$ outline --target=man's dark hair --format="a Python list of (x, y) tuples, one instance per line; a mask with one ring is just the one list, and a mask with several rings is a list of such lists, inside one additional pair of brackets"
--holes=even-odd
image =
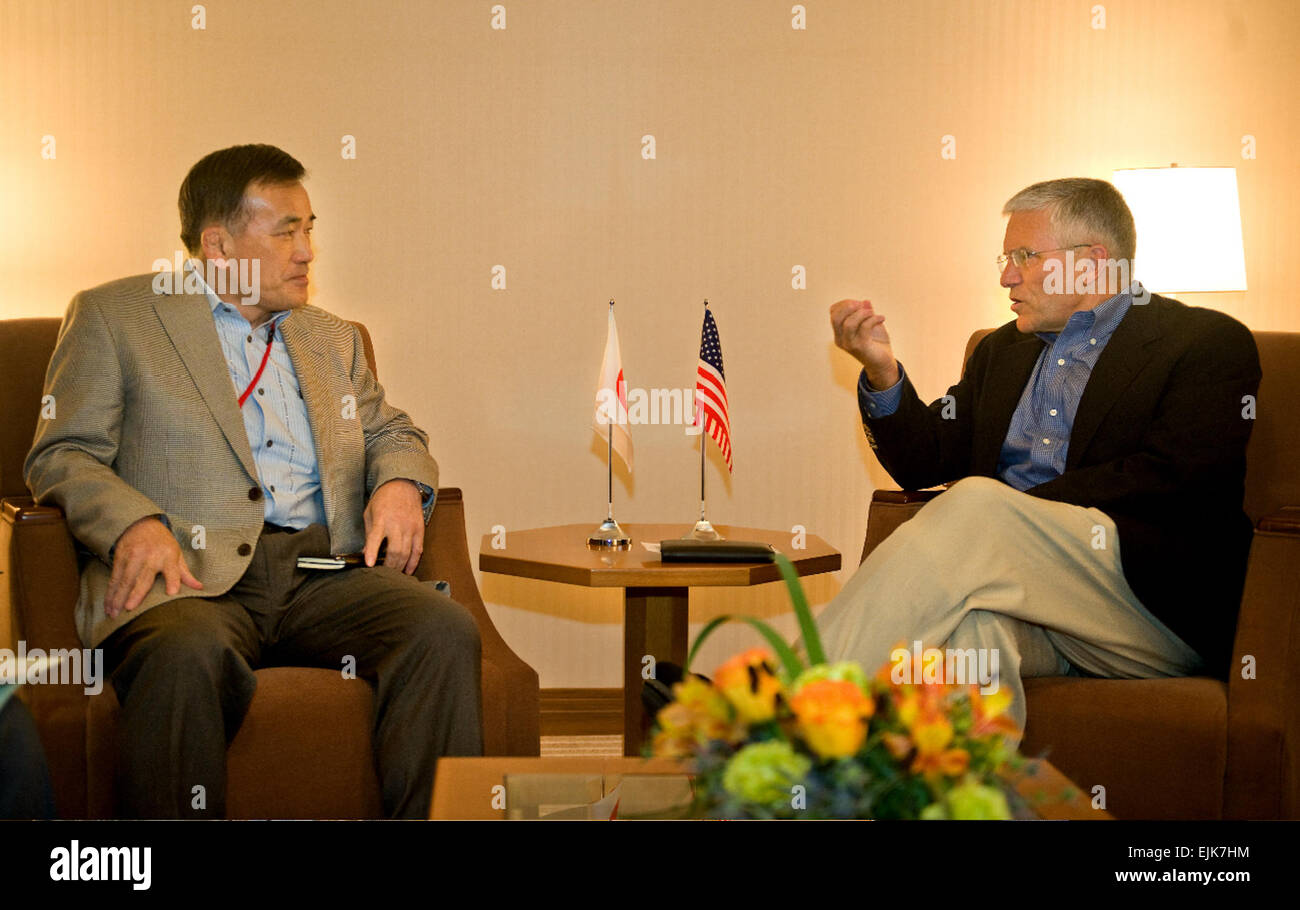
[(246, 189), (251, 183), (260, 182), (274, 184), (293, 183), (302, 180), (306, 173), (304, 166), (289, 154), (274, 146), (265, 144), (249, 144), (230, 147), (208, 154), (192, 167), (182, 183), (178, 201), (181, 224), (181, 239), (189, 253), (198, 254), (201, 249), (200, 235), (204, 227), (215, 221), (224, 225), (233, 232), (241, 231), (249, 215), (244, 203)]

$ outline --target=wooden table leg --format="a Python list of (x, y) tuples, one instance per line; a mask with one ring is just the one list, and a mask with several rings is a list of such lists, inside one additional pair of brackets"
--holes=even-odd
[(643, 671), (647, 665), (646, 656), (652, 657), (655, 662), (666, 661), (684, 665), (687, 657), (688, 605), (689, 589), (684, 587), (630, 587), (625, 590), (624, 656), (624, 755), (640, 756), (646, 722), (640, 696), (644, 680)]

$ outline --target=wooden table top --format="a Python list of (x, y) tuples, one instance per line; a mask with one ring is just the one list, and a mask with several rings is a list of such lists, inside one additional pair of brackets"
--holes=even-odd
[[(612, 775), (641, 774), (684, 774), (682, 763), (667, 759), (593, 757), (446, 757), (439, 760), (430, 814), (431, 819), (506, 819), (506, 810), (494, 804), (489, 797), (495, 786), (503, 784), (506, 774), (589, 774)], [(1086, 793), (1047, 761), (1031, 759), (1023, 771), (1004, 771), (1003, 778), (1028, 800), (1040, 818), (1058, 820), (1109, 820), (1113, 818), (1108, 812), (1092, 808)]]
[[(658, 553), (647, 550), (642, 543), (679, 538), (691, 529), (690, 524), (621, 524), (633, 541), (629, 550), (591, 550), (585, 545), (596, 524), (578, 524), (507, 532), (504, 549), (493, 549), (494, 534), (483, 535), (478, 562), (482, 571), (591, 587), (659, 587), (746, 586), (780, 580), (780, 572), (774, 563), (719, 564), (663, 564)], [(801, 576), (836, 571), (841, 567), (841, 554), (817, 535), (805, 534), (803, 549), (793, 549), (793, 534), (788, 531), (714, 525), (726, 540), (768, 543), (790, 559)]]

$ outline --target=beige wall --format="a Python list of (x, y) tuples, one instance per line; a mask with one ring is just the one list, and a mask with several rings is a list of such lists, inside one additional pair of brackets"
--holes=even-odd
[[(826, 307), (845, 295), (869, 295), (888, 316), (897, 351), (924, 397), (937, 397), (954, 378), (968, 332), (1010, 318), (991, 258), (1001, 250), (1001, 202), (1032, 180), (1165, 164), (1238, 167), (1250, 291), (1187, 298), (1225, 310), (1257, 329), (1300, 330), (1291, 271), (1300, 242), (1297, 166), (1300, 5), (1290, 0), (1105, 2), (1106, 29), (1095, 29), (1085, 0), (807, 2), (807, 30), (791, 29), (791, 2), (506, 0), (507, 29), (490, 29), (491, 3), (208, 2), (206, 30), (191, 29), (190, 3), (5, 1), (0, 7), (0, 316), (59, 315), (77, 289), (148, 268), (177, 249), (176, 190), (187, 168), (209, 150), (244, 141), (276, 142), (306, 163), (318, 222), (315, 303), (370, 325), (389, 396), (430, 431), (445, 483), (465, 488), (473, 550), (487, 531), (603, 518), (604, 456), (589, 427), (608, 298), (616, 297), (626, 371), (633, 387), (691, 385), (703, 297), (711, 298), (721, 332), (732, 406), (736, 475), (727, 482), (710, 466), (715, 521), (785, 528), (802, 523), (856, 561), (870, 490), (890, 483), (863, 442), (852, 391), (856, 370), (830, 343)], [(621, 607), (617, 593), (487, 577), (481, 585), (501, 632), (551, 687), (619, 684)], [(635, 427), (636, 476), (615, 491), (622, 520), (692, 520), (698, 455), (679, 427)], [(695, 596), (692, 620), (751, 610), (793, 628), (781, 591), (774, 587)], [(742, 629), (718, 637), (700, 662), (705, 670), (751, 637)], [(826, 603), (850, 571), (810, 583), (815, 602)], [(506, 265), (508, 290), (490, 289), (493, 265)], [(807, 291), (791, 290), (792, 266), (807, 268)], [(1256, 136), (1258, 158), (1242, 159), (1242, 135)], [(356, 160), (340, 157), (341, 137), (356, 136)], [(957, 159), (940, 158), (942, 136), (956, 137)], [(655, 135), (657, 158), (642, 160), (642, 135)], [(41, 158), (45, 135), (54, 136), (56, 158)]]

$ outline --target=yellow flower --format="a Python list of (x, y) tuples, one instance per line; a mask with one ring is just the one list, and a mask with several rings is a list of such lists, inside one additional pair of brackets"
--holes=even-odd
[(899, 720), (906, 728), (911, 729), (920, 713), (921, 705), (920, 696), (914, 688), (906, 687), (903, 691), (897, 692), (895, 696), (895, 702)]
[(656, 718), (658, 728), (652, 740), (653, 753), (658, 756), (678, 758), (690, 755), (694, 746), (703, 744), (712, 739), (733, 740), (741, 738), (744, 732), (738, 729), (727, 701), (706, 682), (697, 676), (688, 676), (684, 681), (676, 684), (673, 689), (675, 700), (660, 710)]
[(999, 734), (1007, 736), (1015, 736), (1020, 733), (1019, 729), (1006, 713), (1012, 703), (1012, 696), (1009, 689), (1001, 688), (987, 695), (982, 695), (977, 687), (973, 687), (970, 697), (973, 719), (970, 735), (979, 736), (990, 734)]
[(986, 696), (981, 694), (978, 687), (974, 687), (972, 695), (972, 701), (976, 708), (977, 713), (990, 718), (1002, 715), (1009, 709), (1012, 701), (1011, 689), (1000, 687), (995, 691)]
[(725, 701), (708, 682), (695, 675), (689, 675), (682, 681), (674, 685), (673, 690), (675, 703), (683, 705), (700, 714), (721, 719), (728, 717), (728, 709)]
[(740, 719), (748, 723), (758, 723), (775, 718), (777, 701), (781, 693), (781, 684), (772, 671), (769, 663), (770, 653), (763, 649), (756, 648), (748, 650), (724, 663), (714, 674), (714, 685), (735, 709)]
[(911, 769), (914, 773), (937, 774), (953, 776), (963, 774), (969, 766), (970, 756), (966, 750), (948, 748), (954, 737), (953, 726), (942, 713), (932, 712), (915, 724), (911, 731), (916, 753)]
[(823, 758), (844, 758), (858, 752), (867, 736), (866, 720), (876, 707), (856, 683), (847, 680), (819, 679), (804, 685), (790, 701), (790, 706), (798, 720), (800, 733), (813, 751)]
[(912, 728), (912, 737), (919, 753), (924, 754), (930, 754), (939, 752), (951, 742), (954, 732), (951, 724), (942, 714), (934, 714), (917, 722)]

